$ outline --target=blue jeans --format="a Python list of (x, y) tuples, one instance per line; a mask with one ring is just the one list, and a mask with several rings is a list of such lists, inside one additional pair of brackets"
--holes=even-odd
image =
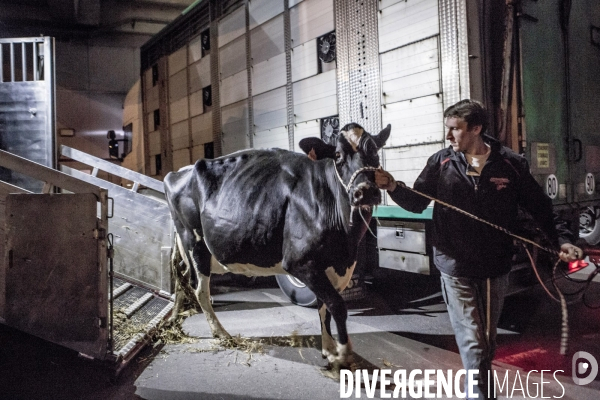
[[(488, 395), (488, 378), (495, 353), (497, 326), (508, 285), (508, 274), (489, 279), (489, 295), (490, 301), (489, 318), (487, 312), (488, 287), (486, 278), (458, 278), (441, 272), (441, 280), (442, 292), (461, 357), (464, 369), (472, 369), (479, 370), (478, 383), (473, 392), (478, 395), (477, 399), (495, 399), (493, 384)], [(468, 384), (465, 380), (465, 391)], [(489, 322), (489, 333), (487, 328)]]

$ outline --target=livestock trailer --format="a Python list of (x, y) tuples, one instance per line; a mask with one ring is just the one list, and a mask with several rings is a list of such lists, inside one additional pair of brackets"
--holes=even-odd
[[(55, 136), (54, 65), (54, 44), (52, 38), (0, 39), (0, 322), (79, 352), (83, 356), (102, 361), (119, 370), (139, 351), (173, 307), (170, 269), (171, 221), (161, 182), (68, 147), (56, 148)], [(99, 171), (133, 182), (131, 190), (98, 178)], [(89, 174), (57, 164), (59, 157), (85, 164)]]
[[(600, 121), (600, 82), (595, 75), (600, 68), (600, 10), (596, 1), (466, 0), (199, 0), (141, 48), (141, 75), (142, 121), (138, 129), (144, 140), (144, 163), (148, 174), (159, 178), (202, 157), (210, 158), (246, 148), (277, 147), (299, 152), (298, 142), (308, 136), (332, 137), (345, 123), (356, 122), (372, 133), (391, 123), (393, 133), (381, 153), (382, 165), (398, 179), (411, 186), (430, 155), (446, 146), (442, 110), (464, 97), (483, 100), (492, 112), (492, 134), (529, 160), (532, 173), (552, 199), (555, 207), (590, 244), (600, 242), (600, 196), (596, 182), (600, 173), (600, 133), (595, 129)], [(380, 221), (376, 243), (379, 267), (429, 274), (432, 270), (429, 235), (432, 208), (415, 215), (394, 205), (387, 197), (374, 213)]]

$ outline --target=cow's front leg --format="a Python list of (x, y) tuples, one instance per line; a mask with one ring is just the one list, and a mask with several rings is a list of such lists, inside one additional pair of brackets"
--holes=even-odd
[(321, 317), (322, 331), (322, 348), (323, 355), (327, 357), (333, 369), (337, 370), (350, 367), (353, 361), (352, 352), (352, 347), (348, 336), (346, 324), (347, 318), (347, 309), (344, 300), (328, 279), (324, 271), (313, 275), (305, 282), (318, 298), (325, 306), (333, 318), (336, 324), (338, 335), (338, 339), (337, 344), (334, 340), (328, 327), (329, 324), (327, 314), (323, 309), (323, 305), (319, 309), (319, 313)]
[(329, 363), (334, 363), (337, 355), (337, 349), (336, 342), (332, 335), (331, 330), (331, 315), (322, 301), (318, 298), (317, 305), (321, 323), (322, 343), (322, 357), (328, 359)]

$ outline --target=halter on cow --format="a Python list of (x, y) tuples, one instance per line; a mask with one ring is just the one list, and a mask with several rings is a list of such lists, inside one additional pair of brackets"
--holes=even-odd
[[(370, 219), (372, 206), (381, 203), (381, 194), (374, 182), (374, 168), (379, 166), (378, 150), (385, 145), (391, 129), (389, 125), (377, 135), (371, 135), (357, 124), (348, 124), (341, 131), (335, 147), (315, 138), (302, 139), (299, 146), (307, 153), (313, 150), (318, 160), (314, 161), (303, 155), (279, 149), (242, 151), (213, 160), (199, 160), (193, 165), (168, 174), (164, 179), (165, 190), (176, 232), (172, 266), (176, 280), (175, 317), (187, 298), (202, 309), (209, 323), (213, 336), (223, 338), (231, 337), (217, 319), (210, 302), (209, 283), (210, 274), (231, 272), (254, 276), (289, 274), (304, 282), (316, 295), (322, 329), (322, 353), (336, 368), (350, 363), (351, 349), (346, 327), (347, 309), (340, 293), (348, 284), (356, 264), (357, 246), (367, 228), (362, 214), (366, 214), (366, 224)], [(332, 315), (337, 327), (339, 344), (331, 336), (330, 323)], [(180, 255), (184, 261), (180, 264), (175, 261)]]

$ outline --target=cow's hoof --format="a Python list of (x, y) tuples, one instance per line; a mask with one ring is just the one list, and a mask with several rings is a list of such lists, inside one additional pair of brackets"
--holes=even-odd
[(233, 339), (231, 335), (226, 332), (219, 332), (217, 333), (213, 333), (213, 338), (218, 339), (218, 340), (227, 342), (229, 341), (233, 341)]
[(328, 365), (321, 370), (322, 375), (334, 380), (339, 381), (340, 379), (340, 370), (348, 370), (352, 372), (356, 371), (356, 364), (352, 361), (353, 357), (349, 357), (345, 361), (337, 360), (333, 362), (328, 363)]

